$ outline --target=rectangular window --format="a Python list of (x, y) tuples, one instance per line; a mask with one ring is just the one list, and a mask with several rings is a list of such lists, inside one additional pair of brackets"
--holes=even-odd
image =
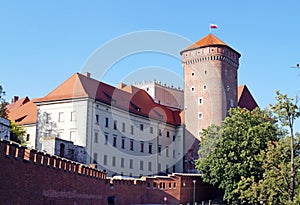
[(152, 154), (152, 144), (149, 144), (148, 146), (148, 150), (149, 154)]
[(70, 141), (74, 142), (75, 141), (75, 137), (76, 133), (75, 131), (70, 131)]
[(162, 134), (162, 130), (160, 128), (159, 130), (159, 136), (163, 135)]
[(153, 134), (153, 127), (150, 127), (150, 133)]
[(176, 158), (176, 150), (173, 150), (173, 158)]
[(140, 170), (143, 170), (143, 161), (140, 161)]
[(161, 170), (161, 163), (158, 163), (158, 171), (160, 174)]
[(73, 111), (71, 113), (71, 121), (76, 121), (76, 113), (77, 112)]
[(141, 142), (140, 145), (140, 152), (144, 152), (144, 142)]
[(167, 163), (166, 168), (166, 174), (170, 173), (169, 172), (169, 165)]
[(109, 118), (105, 117), (105, 127), (107, 127), (108, 129), (109, 125)]
[(125, 123), (123, 121), (122, 126), (122, 132), (125, 132)]
[(26, 137), (26, 141), (29, 141), (30, 139), (30, 134), (27, 134)]
[(94, 143), (98, 143), (98, 132), (95, 132), (94, 139)]
[(129, 165), (130, 169), (133, 169), (133, 160), (131, 158), (130, 161)]
[(134, 149), (134, 141), (132, 140), (130, 140), (130, 150), (133, 151)]
[(169, 148), (170, 147), (166, 146), (166, 157), (169, 157)]
[(64, 112), (59, 112), (59, 117), (58, 121), (60, 122), (64, 122)]
[(203, 103), (203, 97), (199, 97), (199, 102), (198, 100), (199, 105), (202, 105)]
[(121, 158), (121, 167), (124, 168), (124, 158)]
[(103, 162), (104, 165), (107, 165), (107, 155), (104, 155)]
[(161, 145), (158, 145), (158, 155), (161, 155)]
[(168, 130), (167, 132), (167, 136), (169, 139), (170, 135), (170, 132)]
[(96, 114), (96, 124), (99, 124), (99, 116), (100, 115)]
[(114, 130), (117, 130), (117, 120), (114, 120), (113, 127)]
[(173, 141), (177, 140), (176, 139), (176, 136), (174, 134), (173, 136)]
[(107, 133), (105, 133), (105, 142), (106, 146), (108, 143), (108, 139), (109, 137)]
[(131, 127), (130, 133), (133, 134), (134, 134), (134, 126), (132, 124)]
[[(176, 171), (176, 166), (174, 165), (173, 164), (172, 169), (173, 173), (177, 172)], [(174, 188), (176, 186), (175, 184)]]
[(97, 153), (94, 153), (93, 156), (93, 163), (96, 164), (97, 164)]
[(203, 118), (203, 116), (202, 112), (199, 112), (198, 114), (198, 118), (201, 119)]
[(121, 148), (124, 149), (125, 149), (125, 139), (126, 138), (122, 137), (121, 144)]
[(148, 162), (148, 171), (152, 171), (152, 162)]
[(144, 128), (143, 124), (140, 124), (140, 131), (143, 131), (144, 129)]
[(116, 164), (116, 157), (113, 156), (112, 159), (112, 166), (115, 166)]
[(116, 147), (117, 145), (117, 137), (118, 136), (114, 135), (113, 140), (113, 146)]

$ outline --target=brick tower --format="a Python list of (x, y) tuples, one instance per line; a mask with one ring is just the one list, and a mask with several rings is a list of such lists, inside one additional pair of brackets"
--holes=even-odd
[(187, 157), (185, 161), (193, 164), (193, 160), (197, 157), (198, 141), (203, 129), (213, 124), (220, 125), (226, 116), (229, 108), (237, 106), (237, 70), (238, 70), (240, 54), (211, 33), (197, 42), (182, 51), (181, 51), (184, 74), (184, 114), (186, 146)]

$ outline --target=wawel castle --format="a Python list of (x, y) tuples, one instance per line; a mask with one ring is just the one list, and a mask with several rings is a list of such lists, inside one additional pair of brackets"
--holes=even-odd
[(184, 74), (184, 90), (177, 89), (163, 85), (155, 81), (133, 85), (126, 85), (122, 83), (115, 87), (96, 80), (90, 73), (75, 73), (45, 96), (31, 100), (27, 97), (21, 98), (15, 97), (12, 103), (7, 106), (9, 113), (9, 119), (25, 127), (27, 132), (26, 137), (27, 145), (32, 148), (90, 165), (94, 165), (107, 172), (108, 176), (122, 175), (135, 177), (174, 173), (196, 173), (194, 162), (197, 158), (197, 153), (202, 129), (212, 124), (220, 125), (226, 116), (229, 109), (233, 107), (243, 107), (253, 110), (257, 105), (254, 99), (245, 85), (238, 86), (238, 71), (240, 54), (211, 33), (197, 42), (181, 51)]

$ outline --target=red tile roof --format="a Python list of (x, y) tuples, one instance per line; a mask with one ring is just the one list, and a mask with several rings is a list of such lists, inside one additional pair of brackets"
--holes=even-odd
[(7, 106), (9, 113), (8, 111), (8, 116), (9, 120), (16, 122), (18, 124), (24, 125), (37, 123), (36, 122), (37, 118), (37, 106), (34, 104), (35, 100), (31, 100), (31, 102), (28, 97), (25, 97), (17, 101), (13, 104), (10, 104), (10, 106)]
[(258, 107), (258, 105), (253, 97), (250, 92), (246, 85), (242, 85), (238, 87), (238, 107), (245, 108), (246, 108), (251, 111), (252, 110), (257, 107)]
[(209, 34), (195, 43), (181, 51), (180, 54), (182, 54), (182, 52), (190, 50), (194, 50), (194, 49), (203, 47), (219, 45), (217, 46), (225, 46), (229, 48), (239, 55), (240, 57), (240, 54), (225, 43), (214, 35), (210, 33), (211, 34)]
[(72, 99), (86, 97), (91, 98), (111, 106), (139, 115), (166, 122), (170, 124), (176, 125), (180, 125), (182, 122), (179, 113), (182, 111), (173, 111), (162, 105), (155, 103), (149, 94), (144, 90), (129, 86), (123, 87), (123, 89), (119, 89), (104, 83), (91, 78), (79, 73), (76, 73), (68, 79), (47, 95), (45, 97), (37, 99), (36, 102), (58, 101), (61, 100)]

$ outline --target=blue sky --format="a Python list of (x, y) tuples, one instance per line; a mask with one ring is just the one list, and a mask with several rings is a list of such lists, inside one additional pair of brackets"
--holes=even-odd
[[(0, 59), (1, 77), (0, 83), (7, 92), (7, 98), (17, 95), (33, 98), (44, 96), (69, 77), (76, 72), (81, 72), (84, 64), (97, 49), (120, 36), (140, 31), (149, 30), (162, 31), (175, 34), (194, 42), (209, 34), (209, 23), (218, 24), (218, 29), (213, 31), (214, 34), (236, 50), (241, 53), (239, 72), (239, 84), (246, 84), (262, 109), (270, 103), (274, 103), (275, 90), (280, 90), (293, 98), (300, 90), (299, 83), (300, 77), (300, 70), (290, 67), (300, 62), (300, 29), (299, 25), (300, 19), (299, 9), (300, 1), (273, 1), (269, 0), (263, 1), (165, 1), (158, 0), (144, 1), (61, 1), (8, 1), (0, 0), (0, 23), (1, 27), (0, 50)], [(102, 80), (114, 85), (131, 73), (141, 68), (154, 66), (165, 68), (182, 77), (182, 67), (179, 59), (157, 53), (146, 52), (141, 54), (132, 55), (120, 60), (113, 65), (111, 74), (106, 76)], [(172, 77), (165, 78), (164, 74), (158, 74), (155, 79), (165, 81), (172, 81)]]

